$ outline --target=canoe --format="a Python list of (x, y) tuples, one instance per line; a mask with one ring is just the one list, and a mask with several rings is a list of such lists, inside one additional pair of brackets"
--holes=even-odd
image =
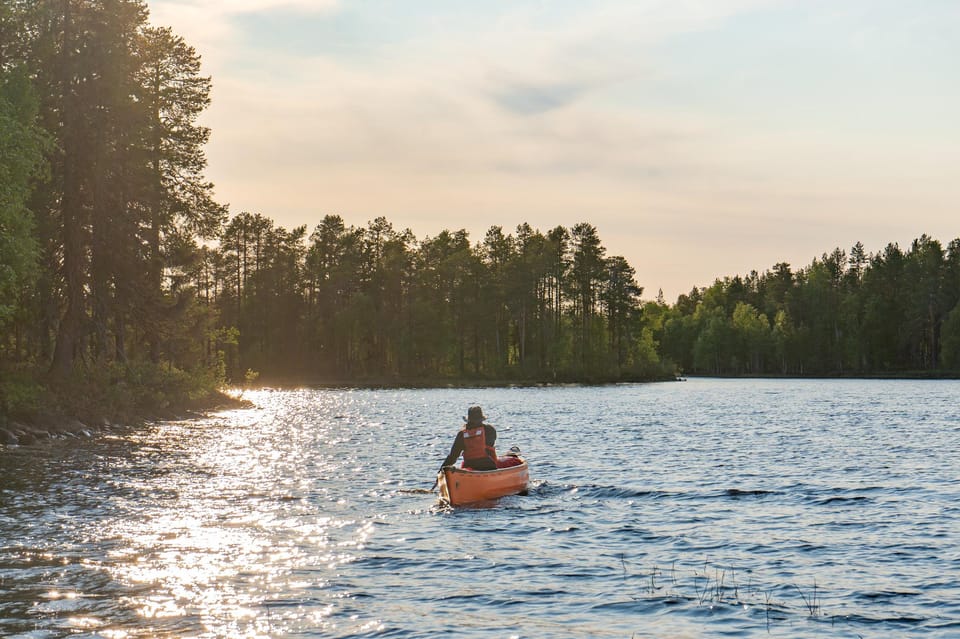
[(438, 474), (438, 482), (441, 500), (454, 506), (492, 500), (509, 495), (526, 493), (529, 480), (529, 471), (527, 462), (520, 457), (521, 464), (487, 471), (467, 470), (453, 466), (443, 467)]

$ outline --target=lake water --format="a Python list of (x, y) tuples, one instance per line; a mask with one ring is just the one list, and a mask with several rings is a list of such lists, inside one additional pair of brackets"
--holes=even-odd
[[(224, 413), (195, 421), (158, 423), (131, 434), (0, 450), (0, 635), (19, 637), (416, 637), (515, 638), (778, 637), (960, 637), (960, 381), (738, 380), (693, 379), (676, 384), (500, 389), (258, 391), (245, 394), (258, 408)], [(445, 510), (426, 492), (470, 404), (480, 404), (499, 431), (499, 448), (519, 445), (531, 463), (531, 493), (502, 499), (492, 507)]]

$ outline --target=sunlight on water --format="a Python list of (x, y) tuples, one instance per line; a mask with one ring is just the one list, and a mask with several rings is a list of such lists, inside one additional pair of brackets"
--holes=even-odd
[[(121, 603), (146, 621), (159, 624), (150, 632), (177, 634), (178, 629), (202, 625), (201, 636), (234, 637), (279, 636), (306, 623), (318, 628), (335, 627), (329, 620), (334, 604), (311, 605), (307, 615), (296, 599), (310, 601), (316, 590), (325, 587), (338, 568), (355, 560), (373, 534), (374, 522), (325, 514), (307, 504), (318, 496), (323, 502), (330, 492), (314, 480), (357, 470), (355, 461), (349, 457), (326, 455), (330, 444), (324, 441), (324, 423), (309, 431), (298, 421), (283, 421), (276, 416), (291, 395), (268, 390), (244, 393), (258, 408), (224, 413), (207, 422), (162, 424), (138, 442), (143, 450), (154, 450), (178, 443), (174, 456), (154, 459), (154, 471), (136, 480), (138, 490), (168, 499), (175, 508), (159, 508), (155, 500), (129, 504), (137, 513), (125, 513), (103, 528), (102, 537), (112, 547), (100, 566), (115, 580), (144, 595), (126, 595)], [(361, 632), (377, 628), (379, 622), (353, 618)], [(76, 628), (96, 626), (94, 618), (76, 618), (70, 625)], [(346, 498), (332, 500), (336, 510), (348, 511)], [(303, 465), (311, 466), (316, 475), (301, 476)], [(336, 404), (322, 414), (336, 413)], [(343, 436), (335, 433), (334, 444)]]

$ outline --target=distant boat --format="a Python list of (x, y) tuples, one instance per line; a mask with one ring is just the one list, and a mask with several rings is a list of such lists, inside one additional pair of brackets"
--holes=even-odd
[(529, 481), (529, 470), (527, 462), (521, 457), (515, 457), (520, 461), (512, 466), (486, 471), (478, 471), (449, 466), (442, 468), (438, 473), (438, 482), (441, 501), (456, 506), (492, 500), (505, 496), (517, 494), (526, 494)]

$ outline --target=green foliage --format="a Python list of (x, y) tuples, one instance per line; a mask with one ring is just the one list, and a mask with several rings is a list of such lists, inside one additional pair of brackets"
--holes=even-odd
[(722, 306), (707, 307), (701, 304), (693, 316), (700, 328), (693, 349), (694, 369), (714, 374), (721, 374), (736, 364), (734, 359), (733, 334), (731, 320), (726, 314)]
[(945, 369), (955, 371), (960, 371), (960, 303), (948, 313), (942, 327), (941, 356), (941, 363)]
[(209, 336), (209, 341), (215, 354), (213, 369), (217, 380), (222, 384), (227, 383), (232, 377), (232, 368), (228, 362), (237, 361), (237, 349), (239, 342), (239, 330), (233, 326), (226, 326), (212, 330)]
[(769, 320), (750, 304), (743, 302), (738, 302), (732, 315), (732, 327), (734, 334), (736, 358), (742, 367), (742, 372), (749, 373), (755, 373), (762, 372), (765, 368), (765, 361), (770, 351), (770, 345), (772, 338)]
[(20, 416), (34, 414), (41, 410), (47, 392), (45, 387), (35, 379), (33, 375), (21, 371), (5, 370), (0, 378), (0, 416)]
[(937, 241), (923, 235), (905, 252), (893, 243), (879, 253), (868, 256), (860, 243), (852, 247), (849, 257), (839, 248), (814, 260), (809, 266), (794, 273), (786, 263), (778, 263), (767, 273), (717, 280), (711, 287), (693, 290), (668, 311), (657, 311), (662, 358), (679, 362), (685, 371), (714, 374), (826, 375), (911, 373), (924, 370), (935, 374), (942, 367), (956, 366), (953, 319), (947, 312), (960, 301), (960, 240), (952, 241), (945, 251)]
[(59, 380), (55, 389), (59, 403), (59, 410), (80, 419), (94, 421), (105, 418), (120, 421), (128, 421), (143, 417), (171, 415), (175, 412), (215, 393), (220, 383), (208, 368), (190, 372), (181, 370), (166, 364), (156, 365), (145, 360), (127, 365), (116, 363), (104, 364), (76, 373), (67, 379)]
[(668, 361), (661, 360), (654, 337), (654, 331), (648, 327), (643, 329), (635, 344), (635, 349), (628, 369), (630, 378), (641, 380), (664, 379), (676, 373), (675, 366)]
[(29, 284), (36, 275), (37, 245), (33, 235), (34, 219), (27, 206), (33, 180), (40, 176), (44, 166), (42, 154), (48, 139), (36, 125), (38, 102), (23, 68), (5, 72), (0, 72), (0, 327), (11, 319), (17, 310), (18, 291)]

